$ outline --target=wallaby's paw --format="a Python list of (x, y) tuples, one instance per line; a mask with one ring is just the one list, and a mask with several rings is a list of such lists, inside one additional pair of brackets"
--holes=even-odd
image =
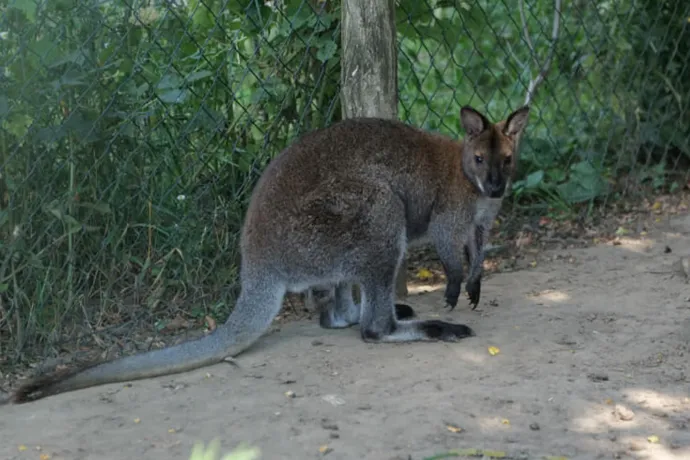
[(455, 282), (449, 282), (446, 287), (445, 294), (445, 298), (447, 305), (451, 311), (456, 307), (460, 295), (461, 289), (461, 283)]
[(406, 304), (396, 303), (395, 306), (396, 318), (399, 320), (405, 320), (410, 319), (416, 317), (416, 313), (412, 307)]
[(476, 335), (470, 327), (462, 324), (457, 324), (436, 320), (427, 320), (420, 323), (419, 327), (426, 335), (430, 339), (452, 342), (468, 337), (474, 336)]
[(477, 278), (477, 281), (468, 281), (466, 284), (466, 289), (470, 302), (472, 306), (472, 310), (475, 310), (480, 300), (481, 288), (481, 278)]

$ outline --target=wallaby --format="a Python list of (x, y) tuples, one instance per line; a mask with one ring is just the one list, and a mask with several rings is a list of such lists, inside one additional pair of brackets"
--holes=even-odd
[[(449, 279), (445, 297), (451, 306), (456, 305), (463, 279), (463, 257), (469, 257), (467, 288), (470, 298), (478, 298), (485, 230), (509, 184), (516, 164), (519, 142), (530, 111), (525, 105), (497, 124), (491, 124), (485, 116), (470, 107), (462, 107), (459, 118), (466, 133), (464, 141), (425, 131), (398, 121), (372, 118), (347, 119), (301, 136), (268, 164), (253, 191), (241, 234), (240, 292), (235, 306), (225, 323), (205, 337), (165, 348), (87, 366), (75, 371), (45, 374), (20, 386), (11, 397), (16, 404), (91, 386), (174, 374), (217, 363), (240, 354), (262, 336), (280, 310), (285, 292), (302, 292), (313, 286), (334, 286), (335, 298), (319, 321), (324, 328), (345, 328), (359, 323), (361, 337), (365, 342), (454, 341), (476, 334), (469, 326), (436, 320), (409, 319), (415, 314), (409, 306), (395, 307), (395, 277), (408, 242), (428, 238), (434, 245)], [(359, 284), (362, 298), (359, 306), (352, 299), (352, 284)]]

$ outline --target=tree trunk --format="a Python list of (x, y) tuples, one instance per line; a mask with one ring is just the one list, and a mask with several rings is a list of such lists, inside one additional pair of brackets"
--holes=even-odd
[[(342, 45), (341, 66), (341, 101), (343, 118), (362, 117), (375, 117), (397, 119), (398, 112), (397, 43), (395, 23), (395, 0), (343, 0), (342, 7), (341, 41)], [(396, 294), (398, 298), (407, 296), (407, 263), (406, 258), (402, 263), (396, 282)]]

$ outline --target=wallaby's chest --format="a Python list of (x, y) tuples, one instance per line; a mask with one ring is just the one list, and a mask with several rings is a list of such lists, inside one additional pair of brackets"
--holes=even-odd
[(478, 200), (477, 199), (474, 217), (474, 225), (480, 225), (486, 228), (490, 227), (499, 211), (503, 201), (500, 199), (482, 198)]

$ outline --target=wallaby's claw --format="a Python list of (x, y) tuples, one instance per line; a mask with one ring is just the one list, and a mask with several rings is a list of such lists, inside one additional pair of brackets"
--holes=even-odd
[(447, 303), (447, 305), (450, 309), (452, 311), (457, 305), (461, 290), (461, 287), (459, 283), (448, 283), (446, 287), (445, 295), (445, 299)]
[(481, 280), (479, 279), (476, 281), (468, 282), (466, 285), (466, 289), (470, 302), (472, 306), (472, 310), (476, 309), (479, 303), (481, 291)]

